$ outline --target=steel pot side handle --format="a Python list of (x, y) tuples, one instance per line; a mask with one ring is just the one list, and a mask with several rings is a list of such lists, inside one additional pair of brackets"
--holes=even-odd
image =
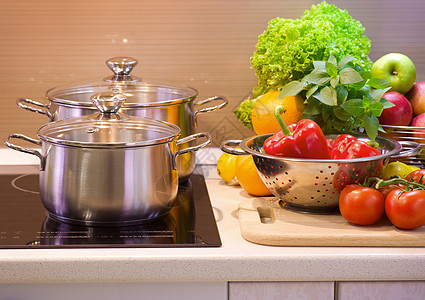
[(37, 156), (40, 160), (40, 170), (44, 170), (45, 160), (45, 158), (39, 151), (22, 147), (8, 142), (12, 139), (20, 139), (29, 142), (38, 146), (42, 145), (41, 141), (31, 138), (21, 134), (15, 134), (17, 133), (9, 135), (5, 142), (5, 145), (10, 148), (14, 150), (30, 154)]
[(249, 153), (247, 153), (243, 150), (239, 148), (242, 141), (243, 140), (225, 140), (227, 141), (223, 141), (220, 145), (220, 149), (224, 152), (235, 155), (249, 155)]
[(176, 151), (174, 155), (176, 157), (185, 153), (196, 151), (205, 147), (211, 143), (212, 139), (210, 134), (206, 132), (202, 132), (200, 133), (196, 133), (180, 139), (176, 141), (176, 145), (178, 145), (202, 138), (206, 138), (206, 141), (202, 143), (195, 146), (189, 147), (182, 149)]
[(49, 121), (53, 121), (53, 116), (52, 114), (49, 110), (49, 105), (38, 102), (27, 98), (18, 98), (16, 101), (17, 105), (23, 109), (40, 114), (46, 115), (49, 119)]
[(399, 154), (391, 156), (391, 159), (398, 158), (403, 158), (411, 156), (415, 156), (421, 152), (422, 151), (422, 147), (421, 144), (415, 142), (407, 141), (398, 141), (398, 142), (402, 147), (403, 149), (407, 149), (405, 150), (401, 150)]
[(193, 105), (196, 107), (206, 104), (210, 102), (217, 101), (221, 101), (222, 103), (215, 106), (202, 108), (198, 110), (197, 109), (194, 113), (195, 122), (196, 122), (198, 114), (201, 113), (206, 113), (214, 111), (221, 109), (227, 105), (228, 104), (228, 100), (226, 97), (220, 96), (216, 96), (203, 100), (199, 101)]

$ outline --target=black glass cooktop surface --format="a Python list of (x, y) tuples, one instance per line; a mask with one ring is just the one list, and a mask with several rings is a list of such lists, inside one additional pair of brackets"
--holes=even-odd
[(38, 176), (33, 174), (11, 175), (0, 175), (0, 248), (88, 248), (111, 247), (220, 247), (221, 242), (204, 178), (200, 169), (197, 168), (187, 181), (179, 184), (178, 197), (174, 206), (166, 216), (140, 225), (126, 226), (102, 227), (77, 225), (58, 221), (49, 217), (40, 200)]

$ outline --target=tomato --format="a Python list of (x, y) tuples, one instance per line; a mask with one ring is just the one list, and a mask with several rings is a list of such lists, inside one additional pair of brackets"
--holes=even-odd
[(392, 224), (399, 228), (404, 229), (416, 229), (425, 225), (425, 190), (416, 190), (405, 192), (398, 190), (394, 190), (388, 194), (385, 200), (385, 211), (388, 218)]
[(389, 185), (379, 188), (378, 190), (384, 196), (384, 200), (390, 192), (396, 189), (399, 190), (405, 188), (403, 185), (399, 184), (400, 185)]
[(384, 215), (385, 207), (385, 198), (378, 190), (368, 187), (363, 187), (356, 184), (349, 184), (341, 192), (339, 198), (339, 207), (341, 214), (348, 222), (359, 225), (371, 225), (376, 223)]
[(419, 182), (420, 183), (424, 184), (425, 182), (425, 169), (418, 169), (420, 170), (415, 170), (407, 175), (405, 179), (409, 181)]

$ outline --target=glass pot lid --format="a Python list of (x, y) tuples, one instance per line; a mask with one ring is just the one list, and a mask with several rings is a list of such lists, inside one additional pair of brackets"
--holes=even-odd
[(123, 113), (117, 113), (127, 98), (122, 94), (106, 93), (99, 93), (90, 97), (93, 104), (99, 111), (98, 113), (76, 118), (53, 122), (48, 123), (40, 128), (38, 132), (39, 138), (46, 142), (63, 145), (79, 147), (104, 148), (120, 148), (150, 146), (159, 144), (168, 143), (176, 139), (180, 134), (180, 128), (176, 125), (166, 122), (147, 118), (130, 116)]
[(106, 61), (107, 66), (114, 74), (99, 81), (86, 82), (55, 87), (47, 91), (47, 98), (51, 101), (56, 103), (77, 106), (94, 107), (90, 98), (93, 94), (108, 92), (125, 94), (126, 98), (125, 107), (152, 107), (177, 104), (195, 99), (198, 94), (197, 90), (187, 86), (178, 84), (162, 82), (155, 82), (136, 77), (130, 73), (138, 63), (136, 59), (129, 57), (115, 57)]

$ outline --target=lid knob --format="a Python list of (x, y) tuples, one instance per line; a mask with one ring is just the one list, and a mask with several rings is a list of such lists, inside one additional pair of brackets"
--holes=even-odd
[(108, 92), (103, 92), (105, 93), (99, 93), (92, 96), (91, 95), (91, 99), (93, 103), (99, 111), (103, 114), (113, 114), (117, 113), (120, 108), (124, 103), (126, 99), (125, 95), (121, 94)]
[(136, 82), (142, 80), (137, 77), (130, 74), (133, 69), (138, 63), (136, 59), (129, 57), (114, 57), (107, 60), (106, 63), (109, 68), (114, 72), (114, 75), (104, 78), (105, 81), (110, 82), (123, 82), (121, 81), (130, 82)]

